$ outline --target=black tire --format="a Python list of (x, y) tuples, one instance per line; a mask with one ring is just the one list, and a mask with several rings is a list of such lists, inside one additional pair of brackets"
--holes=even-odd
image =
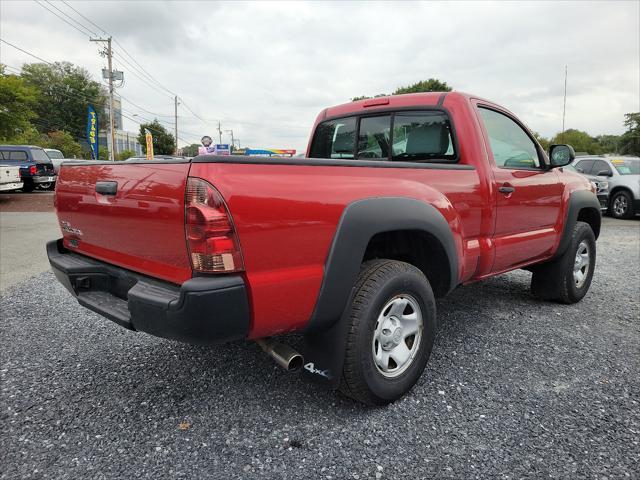
[[(534, 267), (531, 283), (531, 290), (533, 295), (538, 298), (568, 304), (576, 303), (582, 299), (588, 291), (592, 280), (596, 261), (596, 247), (595, 236), (591, 228), (587, 223), (578, 221), (574, 227), (569, 245), (566, 251), (555, 261), (539, 265)], [(578, 283), (574, 276), (574, 268), (579, 247), (582, 249), (582, 245), (586, 245), (589, 262), (584, 271), (584, 278)]]
[(33, 191), (35, 187), (33, 183), (29, 182), (25, 182), (23, 185), (22, 190), (23, 192), (28, 193), (32, 192)]
[(53, 186), (54, 185), (53, 182), (46, 182), (38, 185), (38, 189), (41, 190), (50, 190)]
[[(352, 303), (349, 307), (349, 327), (347, 339), (345, 359), (340, 386), (340, 390), (346, 395), (356, 400), (369, 405), (382, 405), (395, 401), (409, 391), (421, 375), (428, 361), (434, 342), (436, 327), (436, 310), (434, 296), (428, 280), (420, 270), (407, 263), (391, 260), (373, 260), (363, 264), (355, 288), (355, 293)], [(408, 296), (418, 305), (422, 316), (422, 328), (418, 345), (407, 364), (406, 368), (395, 377), (389, 378), (380, 371), (374, 360), (374, 335), (379, 316), (388, 302), (404, 295)]]
[(634, 217), (633, 199), (630, 193), (625, 191), (620, 191), (615, 193), (610, 200), (609, 207), (610, 214), (615, 218), (622, 219), (629, 219)]

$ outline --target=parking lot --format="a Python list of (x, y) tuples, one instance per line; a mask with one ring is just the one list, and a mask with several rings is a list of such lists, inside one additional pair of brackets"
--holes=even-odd
[(280, 370), (255, 344), (242, 342), (212, 347), (189, 346), (127, 331), (79, 306), (47, 270), (44, 241), (57, 235), (56, 221), (49, 205), (51, 194), (44, 192), (8, 201), (0, 199), (2, 285), (0, 342), (2, 423), (0, 478), (417, 478), (639, 478), (640, 466), (640, 220), (619, 221), (605, 218), (598, 246), (597, 267), (590, 293), (582, 302), (569, 306), (536, 301), (528, 293), (530, 273), (519, 271), (458, 289), (437, 304), (440, 326), (430, 363), (416, 387), (403, 399), (385, 408), (367, 408)]

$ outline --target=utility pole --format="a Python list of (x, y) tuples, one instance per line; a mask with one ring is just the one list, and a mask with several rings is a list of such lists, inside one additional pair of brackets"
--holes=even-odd
[(222, 133), (220, 121), (218, 121), (218, 129), (217, 129), (219, 133), (219, 144), (222, 144)]
[(177, 156), (178, 152), (178, 103), (178, 99), (177, 95), (175, 95), (174, 100), (175, 114), (174, 118), (175, 128), (175, 153)]
[(561, 136), (562, 140), (560, 141), (564, 141), (565, 125), (566, 104), (567, 86), (567, 79), (568, 67), (569, 66), (565, 65), (565, 72), (564, 93), (563, 107), (562, 128), (562, 134)]
[(111, 149), (109, 149), (109, 156), (111, 161), (115, 161), (115, 152), (116, 148), (114, 122), (114, 113), (113, 96), (114, 92), (113, 79), (114, 78), (112, 68), (112, 48), (111, 44), (112, 38), (111, 36), (106, 39), (100, 38), (94, 39), (90, 37), (90, 41), (95, 42), (107, 42), (107, 51), (106, 53), (108, 61), (108, 70), (109, 92), (109, 123), (110, 129)]

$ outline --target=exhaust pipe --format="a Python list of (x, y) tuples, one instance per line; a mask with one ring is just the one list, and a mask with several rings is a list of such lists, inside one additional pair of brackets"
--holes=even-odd
[(278, 364), (286, 370), (291, 372), (299, 370), (304, 365), (303, 356), (295, 350), (289, 346), (276, 341), (270, 338), (264, 338), (255, 340), (265, 352), (271, 356), (275, 361)]

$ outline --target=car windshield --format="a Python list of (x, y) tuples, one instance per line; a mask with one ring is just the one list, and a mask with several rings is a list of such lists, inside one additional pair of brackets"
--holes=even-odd
[(38, 163), (51, 163), (51, 159), (50, 158), (44, 150), (39, 148), (32, 148), (31, 151), (34, 161)]
[(64, 156), (61, 151), (57, 150), (49, 149), (51, 150), (46, 150), (46, 153), (50, 159), (64, 159)]
[(614, 158), (616, 159), (611, 159), (611, 163), (616, 169), (620, 175), (640, 175), (640, 158)]

